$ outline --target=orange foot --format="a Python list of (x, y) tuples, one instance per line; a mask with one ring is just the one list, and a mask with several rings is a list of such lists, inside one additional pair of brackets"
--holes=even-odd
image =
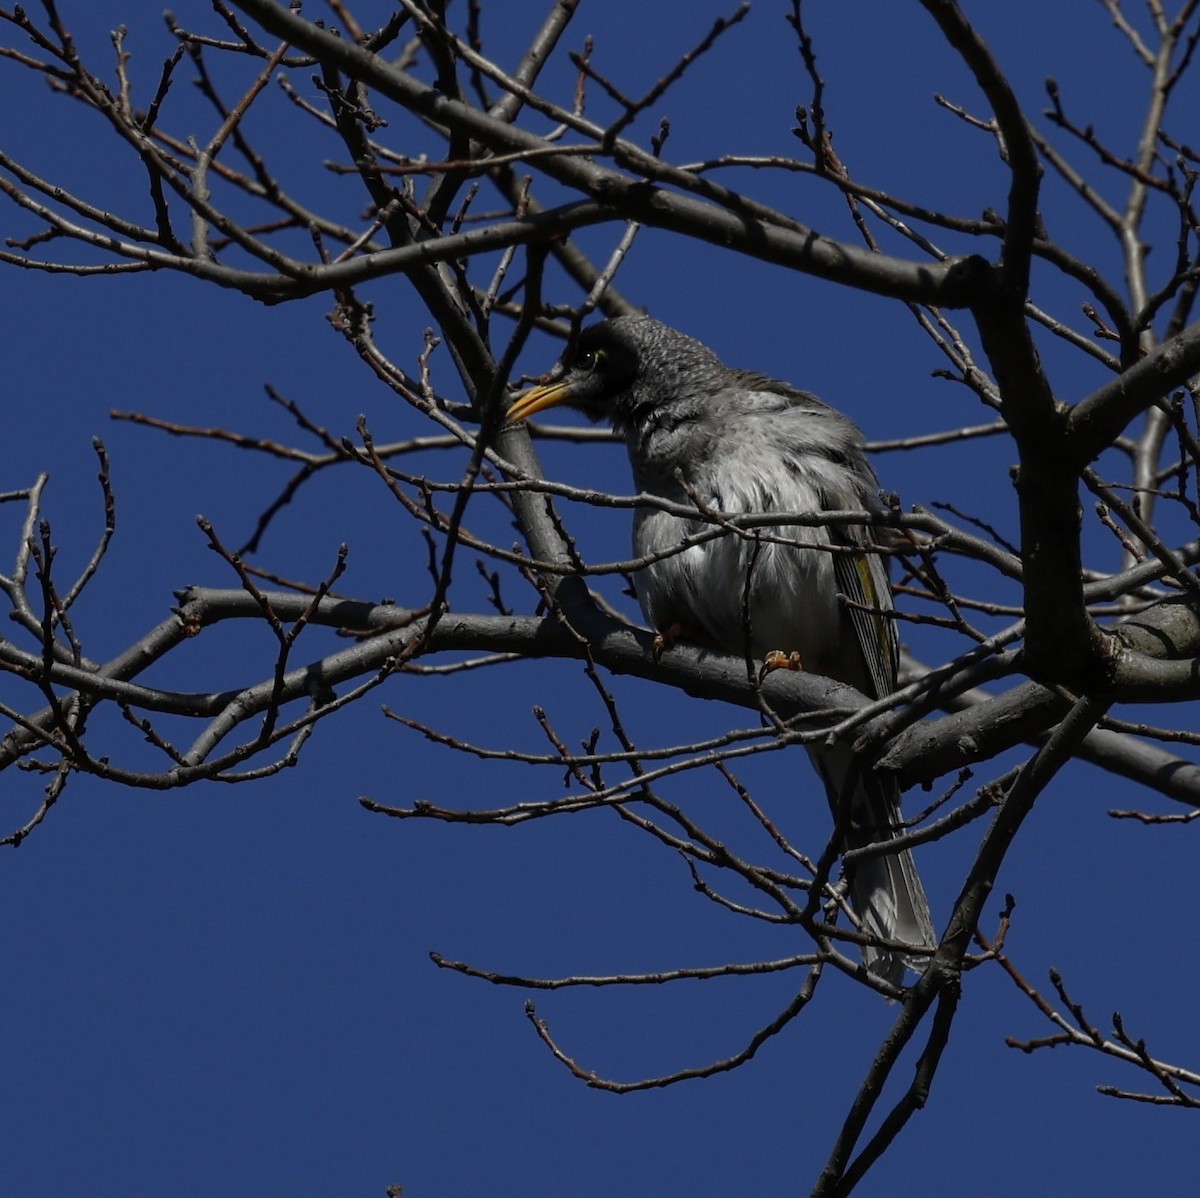
[(786, 653), (780, 650), (770, 651), (764, 658), (763, 665), (763, 673), (778, 669), (785, 669), (795, 671), (803, 670), (804, 666), (798, 651)]
[(679, 622), (673, 622), (658, 630), (653, 642), (653, 653), (656, 661), (662, 658), (663, 653), (672, 647), (678, 640), (690, 638), (691, 630), (685, 625)]

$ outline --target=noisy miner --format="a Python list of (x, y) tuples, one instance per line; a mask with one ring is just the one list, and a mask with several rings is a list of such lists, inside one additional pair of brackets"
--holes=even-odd
[[(607, 421), (625, 439), (638, 492), (692, 508), (696, 515), (676, 515), (651, 506), (638, 507), (633, 526), (633, 556), (655, 558), (633, 576), (641, 608), (665, 647), (681, 637), (730, 653), (786, 663), (842, 681), (874, 700), (896, 689), (898, 647), (887, 571), (861, 524), (794, 524), (726, 534), (677, 550), (683, 540), (712, 528), (696, 507), (728, 515), (807, 514), (838, 510), (880, 510), (878, 483), (865, 457), (861, 432), (849, 419), (805, 391), (758, 373), (726, 367), (709, 347), (649, 317), (626, 315), (583, 329), (554, 381), (524, 393), (506, 415), (510, 424), (561, 403), (596, 421)], [(933, 948), (937, 943), (927, 900), (908, 849), (864, 858), (848, 869), (850, 897), (865, 932), (879, 940)], [(849, 813), (848, 849), (889, 841), (902, 832), (898, 785), (891, 776), (870, 770), (843, 744), (812, 743), (808, 748), (835, 815)], [(907, 967), (922, 971), (928, 959), (891, 944), (864, 945), (863, 958), (870, 971), (898, 986)]]

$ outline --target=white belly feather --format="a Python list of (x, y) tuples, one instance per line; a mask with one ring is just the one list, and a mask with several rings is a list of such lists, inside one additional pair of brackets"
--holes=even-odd
[[(716, 538), (664, 557), (634, 575), (638, 597), (648, 621), (659, 630), (676, 623), (729, 652), (745, 652), (748, 627), (752, 655), (759, 658), (771, 651), (798, 652), (805, 668), (817, 670), (837, 651), (840, 620), (832, 557), (826, 550), (802, 547), (829, 543), (825, 529), (793, 526), (759, 530), (767, 536), (785, 538), (794, 543), (787, 545), (726, 531)], [(802, 512), (819, 510), (821, 501), (813, 488), (798, 485), (794, 477), (779, 470), (774, 478), (759, 472), (730, 489), (726, 475), (724, 494), (700, 497), (726, 513)], [(634, 551), (637, 556), (671, 553), (690, 535), (713, 528), (701, 520), (688, 520), (653, 509), (641, 509), (634, 522)]]

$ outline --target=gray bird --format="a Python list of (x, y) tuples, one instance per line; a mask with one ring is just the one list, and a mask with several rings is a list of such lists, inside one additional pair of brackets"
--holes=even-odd
[[(608, 421), (625, 440), (639, 492), (732, 515), (879, 509), (878, 483), (864, 455), (862, 434), (852, 422), (808, 393), (760, 374), (726, 367), (707, 346), (646, 316), (611, 319), (583, 330), (555, 381), (519, 396), (506, 417), (510, 423), (562, 403), (596, 421)], [(643, 612), (666, 646), (680, 635), (730, 653), (791, 663), (850, 685), (872, 699), (896, 689), (897, 645), (890, 588), (885, 567), (877, 553), (830, 552), (814, 546), (870, 547), (868, 532), (859, 525), (766, 528), (773, 541), (729, 534), (670, 554), (685, 538), (712, 527), (704, 520), (637, 508), (633, 530), (634, 556), (667, 555), (637, 572), (634, 581)], [(933, 948), (937, 943), (927, 901), (909, 850), (863, 859), (851, 870), (849, 894), (865, 931), (881, 939)], [(849, 849), (891, 839), (901, 831), (899, 789), (891, 777), (862, 768), (847, 746), (813, 745), (809, 751), (835, 813), (849, 810)], [(871, 972), (899, 985), (906, 966), (923, 970), (927, 957), (864, 945), (863, 957)]]

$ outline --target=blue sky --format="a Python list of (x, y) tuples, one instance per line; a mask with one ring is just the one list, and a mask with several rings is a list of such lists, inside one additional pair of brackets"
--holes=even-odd
[[(401, 678), (321, 727), (298, 768), (254, 785), (137, 793), (79, 777), (37, 832), (0, 862), (8, 950), (0, 997), (8, 1041), (0, 1104), (8, 1184), (25, 1198), (55, 1195), (374, 1194), (401, 1182), (406, 1194), (685, 1195), (807, 1191), (894, 1010), (840, 979), (826, 979), (822, 1001), (738, 1072), (620, 1098), (578, 1083), (539, 1044), (522, 1011), (526, 995), (435, 969), (429, 951), (497, 970), (550, 976), (661, 969), (783, 956), (800, 948), (789, 932), (744, 922), (704, 902), (675, 858), (607, 812), (493, 831), (389, 820), (365, 812), (356, 800), (487, 805), (559, 794), (558, 772), (486, 765), (437, 748), (380, 715), (379, 704), (498, 747), (542, 748), (532, 706), (544, 705), (568, 742), (583, 739), (604, 714), (575, 666), (544, 663), (466, 679)], [(264, 397), (268, 383), (340, 437), (364, 414), (379, 440), (420, 432), (418, 420), (366, 372), (326, 322), (327, 297), (275, 308), (170, 275), (83, 280), (3, 269), (7, 435), (0, 444), (0, 491), (28, 486), (41, 470), (63, 577), (83, 566), (103, 524), (91, 437), (108, 445), (119, 512), (115, 546), (76, 612), (87, 652), (105, 659), (166, 616), (180, 586), (236, 584), (194, 524), (201, 512), (235, 545), (288, 476), (277, 464), (111, 420), (112, 408), (300, 442), (290, 418)], [(996, 969), (968, 976), (961, 1014), (928, 1105), (858, 1192), (865, 1194), (1157, 1193), (1194, 1173), (1194, 1128), (1185, 1115), (1101, 1098), (1093, 1087), (1137, 1080), (1077, 1049), (1023, 1056), (1003, 1043), (1050, 1031)], [(1041, 800), (998, 881), (1019, 903), (1008, 950), (1035, 985), (1055, 966), (1102, 1028), (1115, 1006), (1163, 1058), (1195, 1063), (1191, 905), (1174, 897), (1194, 868), (1185, 831), (1115, 824), (1105, 811), (1153, 801), (1091, 768), (1069, 768)], [(990, 416), (965, 390), (930, 377), (943, 362), (902, 308), (646, 231), (618, 280), (628, 297), (715, 347), (727, 361), (790, 379), (847, 411), (876, 439), (984, 421)], [(980, 135), (934, 105), (935, 90), (982, 113), (978, 94), (915, 3), (806, 4), (827, 84), (826, 108), (840, 154), (860, 179), (966, 215), (1004, 204), (1004, 173)], [(557, 1038), (589, 1068), (628, 1081), (730, 1055), (789, 1000), (796, 979), (779, 975), (665, 989), (562, 991), (534, 996)], [(670, 115), (669, 157), (684, 162), (723, 150), (794, 155), (793, 109), (811, 96), (781, 4), (762, 4), (635, 130), (644, 136)], [(1085, 121), (1131, 153), (1147, 80), (1097, 3), (966, 3), (1034, 115), (1051, 73)], [(344, 592), (416, 603), (427, 590), (422, 545), (369, 471), (323, 476), (281, 515), (256, 560), (286, 576), (321, 577), (349, 544)], [(0, 61), (1, 149), (114, 207), (147, 210), (137, 165), (92, 123), (10, 63)], [(714, 3), (585, 1), (568, 43), (596, 34), (595, 64), (641, 92), (726, 9)], [(953, 502), (1016, 534), (1004, 441), (953, 451), (879, 457), (878, 472), (909, 503)], [(63, 17), (94, 64), (112, 61), (105, 31), (126, 23), (137, 85), (148, 90), (171, 46), (154, 4), (62, 2)], [(219, 627), (150, 676), (181, 689), (259, 678), (274, 653), (267, 633)], [(643, 743), (667, 743), (747, 719), (637, 682), (617, 685)], [(352, 184), (324, 181), (308, 128), (278, 102), (252, 129), (289, 178), (346, 207)], [(798, 178), (745, 174), (747, 189), (831, 234), (853, 238), (840, 201)], [(401, 279), (371, 287), (380, 341), (399, 361), (415, 362), (426, 319)], [(1054, 234), (1120, 278), (1113, 245), (1052, 180), (1043, 201)], [(623, 451), (553, 446), (542, 457), (550, 476), (629, 492)], [(806, 766), (775, 754), (748, 770), (759, 795), (803, 795), (814, 821), (827, 818)], [(973, 842), (969, 835), (919, 854), (935, 914), (953, 902)], [(1061, 398), (1076, 399), (1102, 379), (1095, 365), (1046, 343), (1047, 363)], [(717, 781), (692, 773), (666, 792), (719, 825), (730, 798)], [(624, 555), (627, 513), (579, 517), (591, 558)], [(40, 777), (10, 771), (0, 801), (6, 828), (20, 826), (40, 801)], [(545, 4), (485, 24), (486, 43), (508, 62)], [(92, 730), (118, 760), (149, 760), (136, 732), (103, 715)], [(213, 121), (182, 81), (176, 87), (180, 131), (206, 136)], [(1039, 275), (1039, 299), (1074, 320), (1081, 295)], [(24, 511), (0, 504), (0, 563), (12, 561)], [(207, 4), (180, 0), (181, 22), (217, 31)], [(557, 351), (546, 341), (531, 344), (523, 366), (541, 372)], [(0, 235), (27, 236), (36, 226), (5, 207)], [(464, 576), (457, 602), (482, 608), (483, 589)], [(453, 479), (462, 464), (429, 455), (428, 470)], [(435, 361), (435, 382), (456, 398), (451, 369)], [(914, 633), (918, 650), (950, 652), (941, 641)], [(366, 24), (387, 14), (383, 4), (356, 9)], [(533, 597), (511, 588), (508, 600), (531, 612)], [(569, 68), (546, 80), (569, 96)]]

